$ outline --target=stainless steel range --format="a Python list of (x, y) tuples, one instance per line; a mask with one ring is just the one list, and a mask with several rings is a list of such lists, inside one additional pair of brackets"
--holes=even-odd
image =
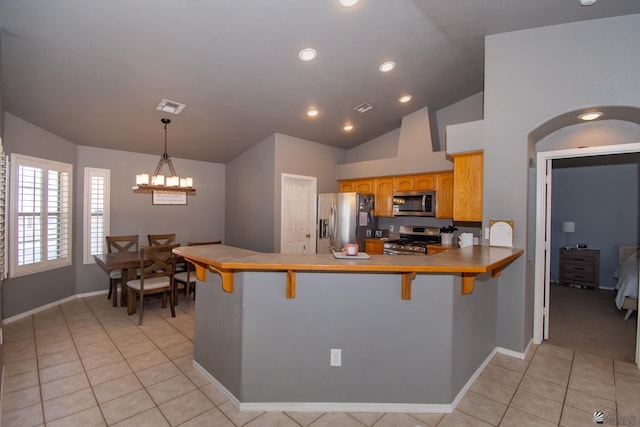
[(389, 240), (384, 243), (384, 254), (389, 255), (427, 255), (427, 246), (430, 244), (440, 244), (439, 227), (434, 227), (399, 226), (399, 239)]

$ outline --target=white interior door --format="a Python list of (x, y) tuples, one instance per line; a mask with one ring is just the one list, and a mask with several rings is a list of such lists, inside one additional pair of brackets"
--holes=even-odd
[(281, 197), (281, 253), (300, 253), (307, 254), (316, 252), (316, 242), (315, 238), (317, 178), (286, 174), (282, 174)]

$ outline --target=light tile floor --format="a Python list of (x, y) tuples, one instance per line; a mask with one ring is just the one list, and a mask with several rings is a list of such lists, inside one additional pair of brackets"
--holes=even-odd
[(177, 318), (171, 318), (169, 309), (161, 309), (158, 300), (148, 302), (143, 327), (137, 326), (137, 315), (128, 317), (124, 308), (114, 308), (104, 295), (74, 300), (4, 326), (4, 353), (5, 369), (2, 427), (52, 426), (219, 426), (223, 427), (296, 426), (394, 427), (411, 426), (593, 426), (593, 411), (603, 411), (605, 425), (640, 425), (640, 373), (634, 365), (546, 344), (532, 348), (525, 361), (496, 354), (452, 414), (380, 413), (328, 413), (240, 412), (212, 385), (193, 368), (194, 307), (189, 315), (184, 312), (184, 301), (177, 307)]

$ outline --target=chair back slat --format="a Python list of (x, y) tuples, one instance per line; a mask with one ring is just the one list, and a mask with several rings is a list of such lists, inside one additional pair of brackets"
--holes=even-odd
[(167, 276), (172, 276), (175, 272), (175, 267), (176, 257), (172, 250), (179, 245), (170, 245), (166, 246), (151, 246), (140, 248), (140, 255), (142, 278), (146, 279), (154, 277)]
[(108, 253), (114, 253), (131, 251), (134, 252), (138, 251), (138, 235), (123, 235), (121, 236), (106, 236), (107, 247)]
[(175, 233), (168, 234), (148, 234), (148, 242), (150, 246), (165, 246), (174, 244), (176, 237)]

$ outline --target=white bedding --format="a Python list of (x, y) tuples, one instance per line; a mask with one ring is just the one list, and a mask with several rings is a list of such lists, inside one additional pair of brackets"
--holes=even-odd
[(638, 270), (638, 264), (639, 252), (636, 250), (624, 258), (619, 264), (615, 274), (617, 281), (616, 289), (618, 290), (615, 300), (615, 303), (618, 309), (622, 309), (625, 297), (629, 297), (638, 298), (638, 289), (639, 283)]

